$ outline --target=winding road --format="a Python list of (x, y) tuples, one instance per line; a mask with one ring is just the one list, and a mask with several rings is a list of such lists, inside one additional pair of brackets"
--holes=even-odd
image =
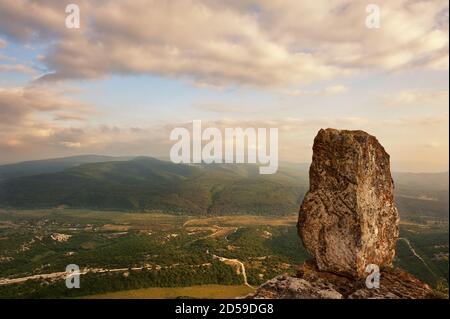
[(219, 259), (219, 261), (223, 262), (230, 265), (236, 265), (240, 267), (244, 280), (244, 284), (249, 287), (253, 289), (256, 289), (248, 283), (245, 266), (240, 260), (236, 259), (231, 259), (219, 256), (212, 254), (214, 255), (212, 255), (214, 259)]
[(422, 257), (416, 252), (414, 248), (410, 242), (407, 238), (400, 237), (397, 239), (402, 240), (406, 243), (413, 254), (414, 256), (418, 258), (433, 275), (435, 275), (435, 274)]

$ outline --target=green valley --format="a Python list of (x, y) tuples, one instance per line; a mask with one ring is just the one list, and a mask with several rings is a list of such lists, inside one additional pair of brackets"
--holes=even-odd
[[(308, 187), (308, 165), (283, 163), (275, 175), (260, 175), (255, 165), (177, 165), (169, 162), (146, 157), (132, 159), (89, 157), (32, 162), (14, 165), (0, 166), (2, 177), (0, 181), (0, 298), (73, 298), (95, 296), (118, 297), (198, 297), (207, 294), (212, 298), (224, 296), (224, 287), (230, 287), (229, 294), (235, 296), (247, 293), (262, 283), (280, 274), (296, 272), (297, 265), (310, 258), (303, 247), (296, 230), (298, 207)], [(432, 286), (444, 291), (448, 288), (448, 173), (434, 174), (395, 173), (396, 201), (401, 217), (400, 238), (397, 243), (396, 265), (406, 270)], [(77, 264), (82, 272), (80, 289), (66, 289), (64, 269), (70, 264)]]

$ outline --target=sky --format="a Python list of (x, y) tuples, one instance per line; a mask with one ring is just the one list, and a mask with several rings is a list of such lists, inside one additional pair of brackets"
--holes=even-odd
[[(391, 156), (392, 169), (398, 171), (435, 172), (448, 170), (449, 136), (448, 108), (449, 98), (449, 47), (448, 0), (387, 0), (371, 1), (325, 0), (308, 1), (244, 0), (137, 0), (133, 1), (93, 0), (66, 1), (56, 0), (0, 0), (0, 164), (30, 160), (86, 154), (123, 155), (146, 155), (167, 158), (173, 142), (168, 137), (174, 127), (190, 127), (193, 120), (201, 120), (204, 128), (275, 127), (279, 129), (279, 156), (282, 161), (311, 162), (313, 138), (321, 128), (359, 129), (375, 135)], [(80, 28), (67, 28), (65, 7), (71, 2), (80, 7)], [(379, 7), (379, 28), (369, 28), (365, 22), (372, 13), (365, 10), (370, 2)]]

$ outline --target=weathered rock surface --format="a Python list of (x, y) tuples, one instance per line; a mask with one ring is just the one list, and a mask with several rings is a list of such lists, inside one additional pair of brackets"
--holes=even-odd
[(321, 280), (314, 282), (310, 282), (300, 278), (284, 275), (273, 278), (257, 289), (255, 293), (248, 296), (245, 298), (252, 299), (343, 299), (343, 296), (336, 290), (334, 286)]
[(393, 194), (394, 186), (390, 171), (390, 158), (376, 138), (362, 131), (352, 131), (328, 129), (320, 130), (314, 141), (313, 152), (313, 159), (310, 169), (310, 188), (304, 199), (299, 212), (298, 232), (306, 249), (314, 258), (319, 270), (355, 278), (364, 278), (366, 265), (373, 264), (382, 267), (391, 265), (395, 252), (395, 246), (398, 235), (399, 216), (395, 206)]
[[(295, 299), (359, 299), (363, 298), (392, 299), (447, 298), (432, 290), (429, 286), (402, 270), (391, 267), (395, 252), (399, 219), (393, 196), (393, 183), (390, 171), (389, 156), (376, 138), (362, 131), (340, 131), (333, 129), (319, 130), (313, 146), (313, 160), (310, 170), (310, 190), (305, 196), (299, 212), (298, 231), (304, 245), (314, 259), (300, 265), (296, 276), (282, 275), (267, 282), (246, 298)], [(379, 287), (366, 284), (366, 267), (369, 263), (377, 265), (380, 270)]]
[(380, 289), (368, 289), (365, 285), (365, 279), (354, 279), (318, 270), (314, 262), (306, 262), (300, 268), (296, 276), (281, 275), (267, 282), (258, 288), (255, 293), (247, 296), (250, 299), (413, 299), (436, 298), (435, 292), (427, 285), (423, 283), (411, 275), (399, 269), (388, 268), (381, 270), (380, 283)]

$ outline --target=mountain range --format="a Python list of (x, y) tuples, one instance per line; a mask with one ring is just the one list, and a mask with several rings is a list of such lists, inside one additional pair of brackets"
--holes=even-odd
[[(178, 164), (149, 157), (114, 157), (91, 155), (19, 163), (0, 166), (0, 206), (6, 208), (20, 208), (29, 209), (62, 207), (104, 210), (157, 211), (198, 215), (217, 214), (245, 214), (278, 215), (297, 212), (303, 196), (308, 189), (308, 164), (281, 163), (278, 172), (272, 175), (259, 175), (258, 166), (250, 164)], [(424, 216), (448, 219), (448, 207), (449, 173), (418, 174), (412, 173), (392, 173), (396, 186), (396, 200), (400, 213), (414, 219)]]

